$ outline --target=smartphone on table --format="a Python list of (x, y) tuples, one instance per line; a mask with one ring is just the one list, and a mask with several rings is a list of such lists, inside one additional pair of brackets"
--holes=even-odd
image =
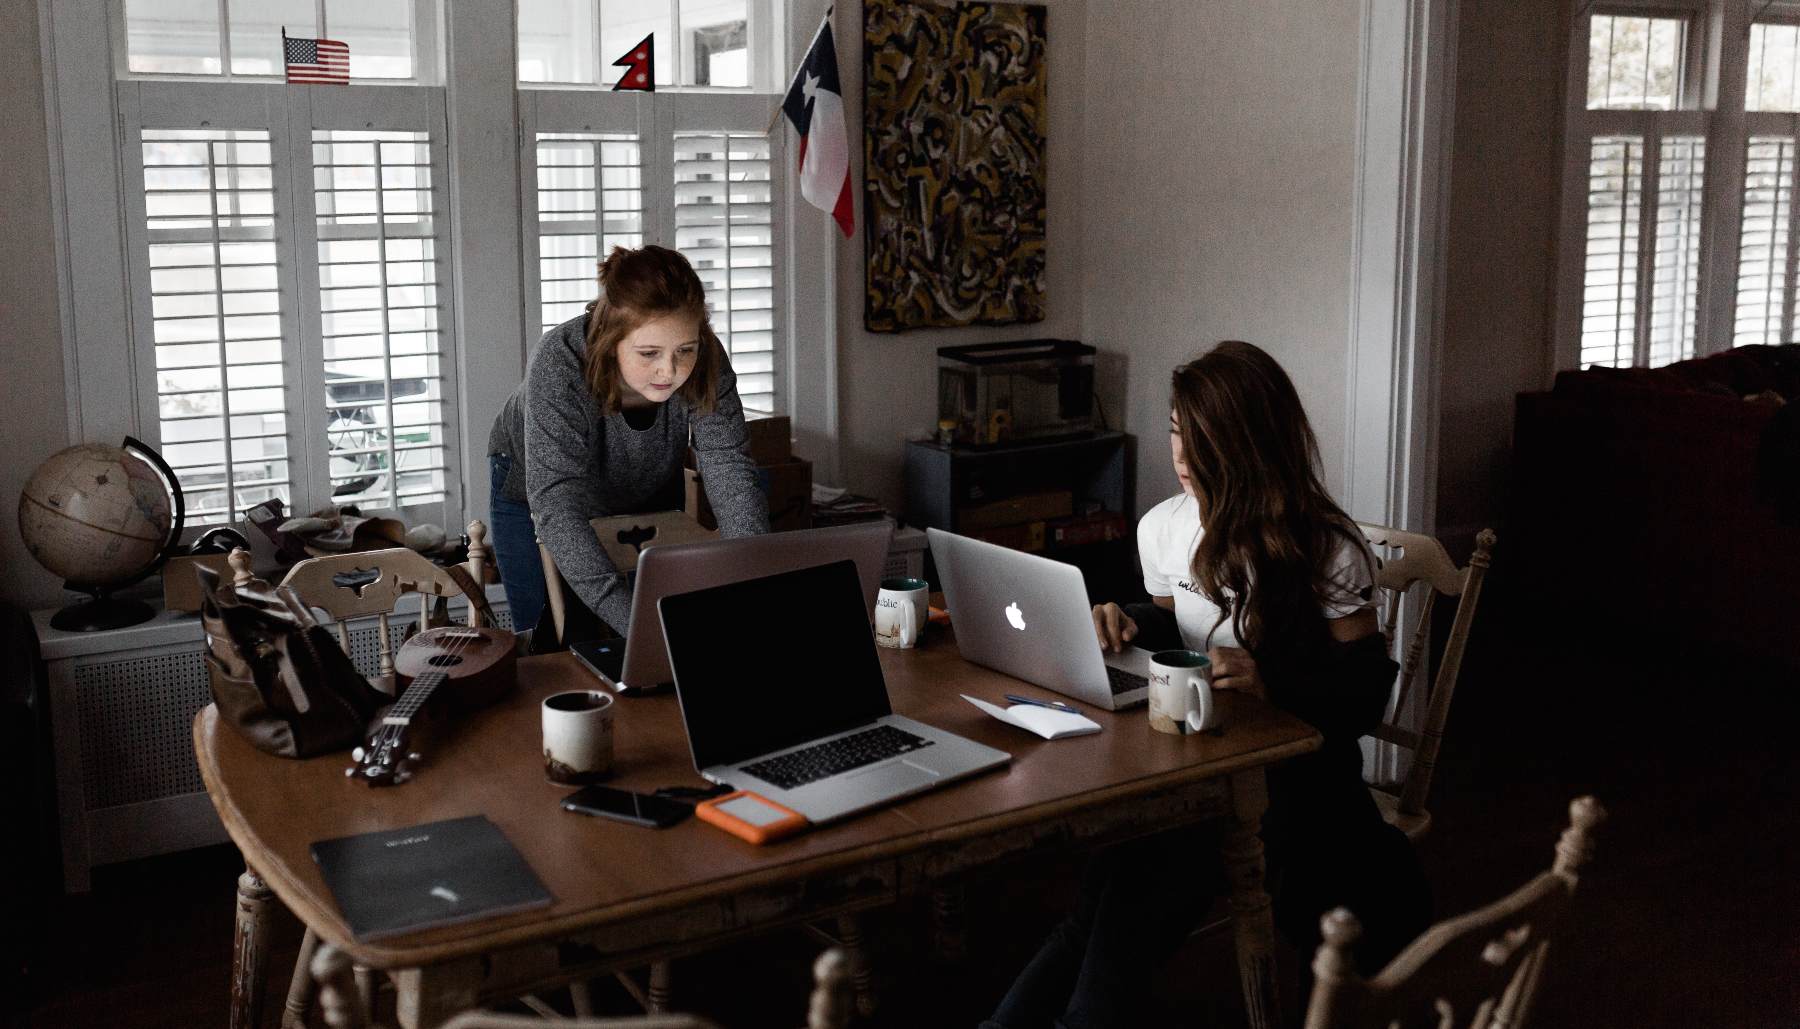
[(658, 828), (672, 826), (693, 813), (692, 805), (663, 797), (636, 793), (608, 786), (595, 785), (586, 787), (564, 798), (561, 805), (565, 810), (623, 821), (631, 824)]

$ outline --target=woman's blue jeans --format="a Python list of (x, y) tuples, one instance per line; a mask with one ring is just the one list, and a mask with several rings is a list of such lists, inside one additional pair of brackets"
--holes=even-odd
[(490, 503), (489, 522), (490, 536), (503, 584), (514, 629), (519, 632), (529, 631), (535, 627), (547, 602), (547, 588), (530, 510), (527, 504), (507, 499), (501, 491), (511, 469), (512, 457), (493, 453), (490, 457)]

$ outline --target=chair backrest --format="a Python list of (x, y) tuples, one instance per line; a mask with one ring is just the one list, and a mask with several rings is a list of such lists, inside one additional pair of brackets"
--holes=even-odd
[[(552, 1020), (471, 1009), (444, 1022), (442, 1029), (567, 1029), (719, 1029), (713, 1022), (696, 1016), (676, 1014), (657, 1014), (632, 1017), (578, 1018)], [(372, 1025), (354, 978), (354, 972), (348, 955), (329, 944), (322, 944), (314, 954), (309, 970), (320, 987), (320, 1006), (329, 1029), (362, 1029)], [(847, 1029), (852, 1009), (849, 960), (843, 951), (834, 947), (822, 953), (813, 963), (814, 985), (809, 1000), (805, 1029)]]
[(1391, 721), (1378, 728), (1376, 737), (1414, 751), (1412, 763), (1400, 792), (1397, 810), (1408, 815), (1421, 813), (1428, 794), (1469, 633), (1497, 539), (1492, 530), (1484, 529), (1477, 535), (1475, 549), (1468, 566), (1458, 570), (1439, 541), (1429, 536), (1363, 523), (1360, 527), (1380, 562), (1375, 581), (1383, 596), (1381, 626), (1391, 645), (1400, 619), (1402, 599), (1416, 587), (1423, 595), (1417, 631), (1412, 635), (1401, 663), (1396, 698), (1391, 710), (1396, 718), (1404, 717), (1409, 696), (1425, 651), (1431, 616), (1440, 595), (1458, 598), (1453, 624), (1434, 681), (1424, 700), (1424, 722), (1417, 733)]
[[(389, 629), (389, 617), (404, 595), (415, 592), (421, 599), (420, 627), (437, 624), (433, 604), (465, 591), (451, 572), (407, 547), (313, 557), (294, 564), (280, 584), (293, 588), (301, 602), (335, 620), (340, 645), (347, 655), (351, 652), (349, 620), (374, 615), (378, 623), (379, 672), (372, 684), (386, 692), (394, 692), (393, 643)], [(494, 580), (485, 524), (477, 519), (467, 525), (470, 539), (468, 558), (460, 567), (471, 585), (482, 586)], [(230, 557), (236, 584), (251, 580), (247, 555), (240, 551)], [(482, 626), (486, 598), (469, 597), (468, 625)]]
[(1313, 963), (1315, 981), (1305, 1022), (1306, 1029), (1348, 1029), (1354, 1027), (1432, 1026), (1437, 1029), (1465, 1026), (1475, 1029), (1517, 1029), (1524, 1025), (1541, 979), (1548, 946), (1567, 918), (1582, 870), (1592, 854), (1592, 831), (1605, 819), (1605, 811), (1593, 797), (1580, 797), (1570, 804), (1571, 823), (1558, 840), (1553, 866), (1498, 902), (1430, 927), (1373, 978), (1364, 980), (1356, 972), (1351, 950), (1362, 929), (1349, 911), (1340, 908), (1322, 917), (1323, 940)]

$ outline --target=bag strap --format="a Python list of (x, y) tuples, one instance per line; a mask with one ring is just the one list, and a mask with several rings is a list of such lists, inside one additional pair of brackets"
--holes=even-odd
[(492, 627), (496, 625), (495, 616), (484, 590), (460, 564), (451, 564), (443, 567), (445, 571), (466, 597), (468, 601), (477, 611), (483, 625)]

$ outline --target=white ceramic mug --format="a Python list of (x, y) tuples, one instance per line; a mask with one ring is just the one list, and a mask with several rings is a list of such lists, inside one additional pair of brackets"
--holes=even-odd
[(611, 694), (597, 690), (578, 690), (558, 693), (545, 698), (541, 705), (543, 745), (546, 777), (554, 784), (577, 785), (595, 782), (611, 774), (613, 762), (613, 720), (615, 699)]
[(875, 612), (875, 634), (877, 644), (892, 648), (911, 648), (916, 646), (923, 632), (928, 616), (928, 585), (924, 580), (909, 578), (892, 578), (881, 581)]
[(1212, 695), (1210, 660), (1205, 654), (1190, 650), (1168, 650), (1155, 653), (1150, 659), (1147, 677), (1149, 681), (1148, 706), (1150, 726), (1156, 731), (1178, 735), (1187, 735), (1215, 728), (1219, 725), (1219, 714)]

